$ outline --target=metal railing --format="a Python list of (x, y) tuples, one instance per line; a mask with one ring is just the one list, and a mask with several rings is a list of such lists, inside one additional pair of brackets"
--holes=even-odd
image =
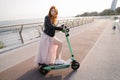
[[(17, 45), (24, 44), (30, 42), (35, 39), (39, 38), (41, 36), (41, 32), (42, 32), (44, 27), (43, 26), (43, 22), (38, 22), (36, 23), (20, 24), (17, 25), (3, 26), (0, 27), (0, 43), (5, 44), (2, 46), (7, 47), (9, 47)], [(94, 19), (92, 18), (76, 18), (72, 19), (68, 19), (60, 20), (58, 22), (58, 26), (59, 26), (63, 24), (64, 24), (71, 28), (75, 27), (88, 23), (92, 22)]]

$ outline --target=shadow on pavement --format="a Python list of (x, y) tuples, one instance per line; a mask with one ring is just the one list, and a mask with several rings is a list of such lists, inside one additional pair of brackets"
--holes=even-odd
[[(64, 77), (62, 76), (65, 74), (57, 75), (54, 76), (53, 74), (55, 73), (44, 76), (40, 75), (39, 71), (37, 70), (39, 69), (34, 69), (32, 70), (31, 70), (27, 72), (16, 80), (71, 80), (74, 78), (74, 77), (77, 71), (72, 71), (69, 73), (67, 73), (69, 74)], [(64, 79), (62, 79), (62, 78), (63, 78)]]
[(62, 80), (62, 76), (51, 76), (53, 75), (48, 76), (44, 76), (40, 75), (39, 71), (37, 70), (39, 69), (35, 69), (31, 70), (27, 72), (16, 80)]
[(74, 77), (77, 72), (78, 71), (72, 71), (66, 76), (65, 77), (63, 80), (73, 80)]

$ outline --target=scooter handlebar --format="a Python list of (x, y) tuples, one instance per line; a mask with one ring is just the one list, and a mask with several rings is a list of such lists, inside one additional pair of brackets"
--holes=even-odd
[(69, 32), (70, 31), (68, 27), (67, 29), (67, 25), (66, 27), (63, 23), (62, 27), (65, 32)]

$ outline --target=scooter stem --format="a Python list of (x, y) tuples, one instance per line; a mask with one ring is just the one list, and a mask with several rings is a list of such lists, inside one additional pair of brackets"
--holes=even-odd
[(70, 52), (72, 61), (73, 60), (74, 60), (73, 50), (72, 49), (69, 38), (68, 35), (69, 37), (69, 32), (68, 34), (69, 30), (68, 32), (67, 28), (63, 28), (65, 29), (65, 34), (68, 45)]

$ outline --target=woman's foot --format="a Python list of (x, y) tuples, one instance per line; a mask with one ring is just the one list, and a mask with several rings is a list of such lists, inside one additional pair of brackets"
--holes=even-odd
[(61, 59), (56, 59), (55, 62), (55, 64), (59, 65), (60, 64), (65, 64), (65, 61)]

